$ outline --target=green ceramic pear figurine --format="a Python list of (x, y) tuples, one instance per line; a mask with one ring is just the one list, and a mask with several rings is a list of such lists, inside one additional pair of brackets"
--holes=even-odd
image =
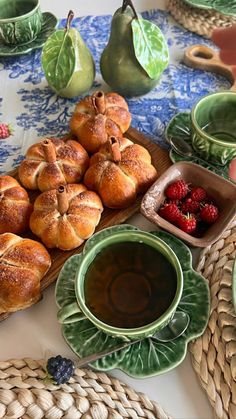
[(106, 83), (115, 91), (126, 96), (135, 96), (145, 94), (156, 86), (162, 73), (167, 66), (169, 61), (169, 55), (166, 41), (162, 33), (158, 27), (151, 22), (144, 19), (139, 18), (131, 0), (123, 0), (123, 5), (114, 14), (111, 25), (110, 37), (108, 43), (101, 56), (100, 67), (102, 76)]
[(49, 85), (59, 96), (70, 98), (75, 97), (87, 92), (92, 86), (95, 76), (95, 66), (92, 54), (84, 42), (78, 30), (70, 27), (74, 14), (71, 10), (69, 12), (65, 29), (60, 29), (56, 31), (49, 37), (42, 50), (42, 66)]

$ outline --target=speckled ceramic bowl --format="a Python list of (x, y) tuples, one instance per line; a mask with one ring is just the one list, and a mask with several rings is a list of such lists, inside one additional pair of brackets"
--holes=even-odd
[(206, 96), (199, 100), (193, 108), (191, 112), (191, 123), (192, 145), (195, 150), (204, 160), (211, 161), (220, 165), (224, 165), (236, 156), (236, 92), (230, 91), (225, 91), (221, 92), (215, 93)]

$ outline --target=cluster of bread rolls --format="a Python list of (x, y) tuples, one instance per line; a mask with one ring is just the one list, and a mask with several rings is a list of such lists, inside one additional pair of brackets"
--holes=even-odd
[[(70, 121), (71, 137), (66, 139), (45, 138), (29, 148), (24, 159), (20, 165), (18, 173), (20, 183), (10, 176), (0, 176), (0, 313), (15, 311), (29, 306), (40, 299), (40, 282), (50, 267), (51, 263), (50, 256), (43, 244), (48, 248), (59, 248), (63, 250), (70, 250), (79, 246), (93, 234), (100, 220), (104, 205), (110, 208), (124, 208), (129, 206), (135, 201), (137, 194), (145, 192), (157, 177), (157, 171), (151, 163), (151, 156), (145, 148), (132, 142), (123, 136), (130, 126), (131, 118), (126, 101), (119, 94), (98, 91), (80, 101), (76, 106)], [(29, 228), (44, 244), (17, 236)], [(25, 189), (41, 191), (32, 206)]]
[(84, 176), (84, 183), (90, 189), (97, 192), (101, 198), (104, 205), (110, 208), (117, 209), (125, 208), (131, 205), (135, 200), (138, 193), (145, 192), (148, 188), (155, 180), (157, 176), (156, 170), (151, 163), (151, 157), (148, 151), (143, 147), (133, 143), (123, 136), (130, 126), (131, 118), (126, 101), (119, 95), (115, 93), (105, 93), (98, 91), (92, 95), (88, 96), (77, 104), (70, 120), (70, 127), (71, 131), (77, 138), (80, 143), (91, 155), (89, 167)]
[(43, 243), (49, 248), (58, 248), (62, 250), (71, 250), (81, 245), (83, 241), (91, 236), (99, 222), (103, 208), (102, 202), (96, 192), (88, 191), (84, 185), (79, 183), (82, 179), (89, 165), (89, 156), (87, 152), (79, 142), (69, 138), (65, 140), (61, 139), (51, 139), (46, 138), (30, 147), (27, 152), (25, 158), (21, 163), (19, 169), (19, 178), (22, 185), (26, 188), (32, 190), (38, 190), (42, 192), (35, 201), (33, 211), (30, 217), (29, 226), (33, 233), (40, 238)]
[(22, 238), (18, 235), (23, 233), (29, 228), (29, 220), (33, 210), (33, 206), (30, 202), (28, 194), (15, 178), (4, 175), (0, 177), (0, 314), (6, 312), (11, 312), (28, 307), (36, 302), (40, 299), (40, 284), (42, 279), (51, 265), (51, 259), (49, 254), (43, 245), (34, 240)]

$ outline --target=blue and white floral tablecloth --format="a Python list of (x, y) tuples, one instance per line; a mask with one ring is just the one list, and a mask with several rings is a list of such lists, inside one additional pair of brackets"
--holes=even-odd
[[(7, 58), (0, 57), (0, 122), (9, 123), (14, 127), (14, 134), (5, 140), (0, 140), (0, 172), (5, 172), (18, 165), (30, 145), (45, 136), (59, 136), (68, 132), (68, 123), (76, 102), (79, 98), (71, 100), (58, 97), (50, 90), (44, 77), (40, 61), (41, 50), (36, 50), (31, 53), (20, 56)], [(173, 115), (179, 111), (189, 110), (198, 98), (210, 92), (227, 89), (230, 85), (224, 78), (204, 71), (190, 69), (181, 63), (184, 51), (187, 46), (200, 43), (212, 46), (211, 43), (179, 26), (166, 11), (155, 10), (142, 13), (143, 17), (156, 23), (162, 30), (168, 42), (170, 50), (170, 64), (164, 73), (158, 86), (150, 93), (142, 97), (128, 99), (129, 108), (132, 114), (132, 126), (152, 136), (154, 141), (165, 147), (164, 130), (167, 123)], [(95, 59), (97, 72), (93, 90), (98, 89), (110, 90), (101, 79), (99, 64), (100, 56), (107, 42), (110, 30), (111, 16), (88, 16), (75, 19), (72, 26), (77, 28), (91, 50)], [(64, 27), (66, 19), (62, 19), (59, 25)]]

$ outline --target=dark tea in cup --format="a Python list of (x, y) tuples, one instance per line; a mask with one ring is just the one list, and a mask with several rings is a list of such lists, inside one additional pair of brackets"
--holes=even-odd
[(120, 328), (136, 328), (151, 323), (158, 318), (167, 310), (174, 298), (176, 292), (177, 282), (176, 273), (174, 268), (162, 254), (157, 252), (154, 248), (143, 243), (135, 242), (123, 242), (110, 245), (97, 254), (87, 271), (84, 284), (85, 303), (93, 315), (105, 323)]
[(165, 327), (172, 318), (178, 306), (183, 291), (183, 274), (180, 263), (174, 252), (164, 241), (152, 234), (139, 230), (132, 226), (122, 225), (105, 229), (97, 233), (88, 240), (81, 255), (74, 283), (75, 288), (76, 302), (66, 302), (58, 312), (58, 319), (60, 323), (65, 324), (77, 322), (83, 320), (89, 320), (102, 331), (114, 337), (120, 337), (124, 340), (141, 338), (150, 336)]

